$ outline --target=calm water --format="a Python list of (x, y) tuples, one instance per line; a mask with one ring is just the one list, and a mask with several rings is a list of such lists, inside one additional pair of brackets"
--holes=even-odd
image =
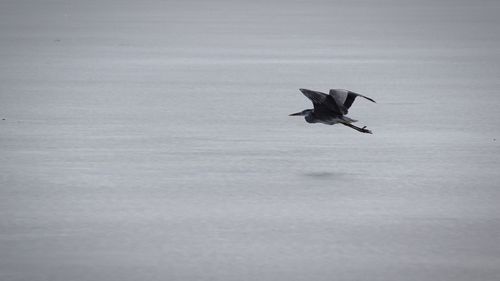
[[(500, 165), (500, 79), (500, 4), (493, 1), (242, 1), (103, 1), (0, 1), (0, 119), (0, 178), (0, 280), (467, 280), (500, 280), (500, 195), (498, 169)], [(361, 134), (343, 126), (311, 125), (287, 115), (312, 106), (297, 88), (317, 89), (346, 88), (376, 99), (377, 104), (358, 99), (348, 115), (374, 131), (373, 135)]]

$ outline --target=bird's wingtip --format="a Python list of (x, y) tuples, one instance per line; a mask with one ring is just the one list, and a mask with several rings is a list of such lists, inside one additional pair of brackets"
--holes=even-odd
[(374, 99), (364, 96), (362, 96), (369, 100), (373, 102), (373, 103), (377, 103)]

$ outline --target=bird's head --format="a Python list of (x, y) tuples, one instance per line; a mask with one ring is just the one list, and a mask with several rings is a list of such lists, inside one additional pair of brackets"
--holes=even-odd
[(300, 112), (289, 114), (289, 116), (306, 116), (310, 114), (311, 111), (312, 113), (312, 109), (308, 109), (304, 110)]

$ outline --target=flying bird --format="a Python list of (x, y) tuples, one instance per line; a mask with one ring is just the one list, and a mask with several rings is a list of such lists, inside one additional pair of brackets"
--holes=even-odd
[(366, 129), (366, 126), (361, 128), (351, 124), (358, 121), (345, 116), (356, 98), (357, 96), (362, 97), (375, 103), (373, 99), (351, 91), (342, 89), (331, 89), (328, 94), (316, 91), (305, 89), (299, 89), (306, 97), (312, 101), (314, 108), (291, 114), (288, 116), (304, 116), (307, 123), (321, 123), (329, 125), (333, 125), (339, 123), (363, 133), (373, 134), (370, 130)]

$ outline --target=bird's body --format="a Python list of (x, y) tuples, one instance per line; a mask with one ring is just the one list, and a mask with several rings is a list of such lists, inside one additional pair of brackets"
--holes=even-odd
[(312, 109), (307, 109), (297, 113), (291, 114), (289, 116), (304, 116), (307, 123), (321, 123), (329, 125), (333, 125), (339, 123), (364, 133), (372, 133), (366, 127), (360, 128), (350, 124), (358, 121), (345, 116), (354, 101), (356, 97), (360, 96), (374, 102), (374, 100), (365, 96), (347, 90), (339, 89), (333, 89), (327, 94), (321, 92), (304, 89), (299, 89), (303, 94), (312, 101), (314, 108)]

